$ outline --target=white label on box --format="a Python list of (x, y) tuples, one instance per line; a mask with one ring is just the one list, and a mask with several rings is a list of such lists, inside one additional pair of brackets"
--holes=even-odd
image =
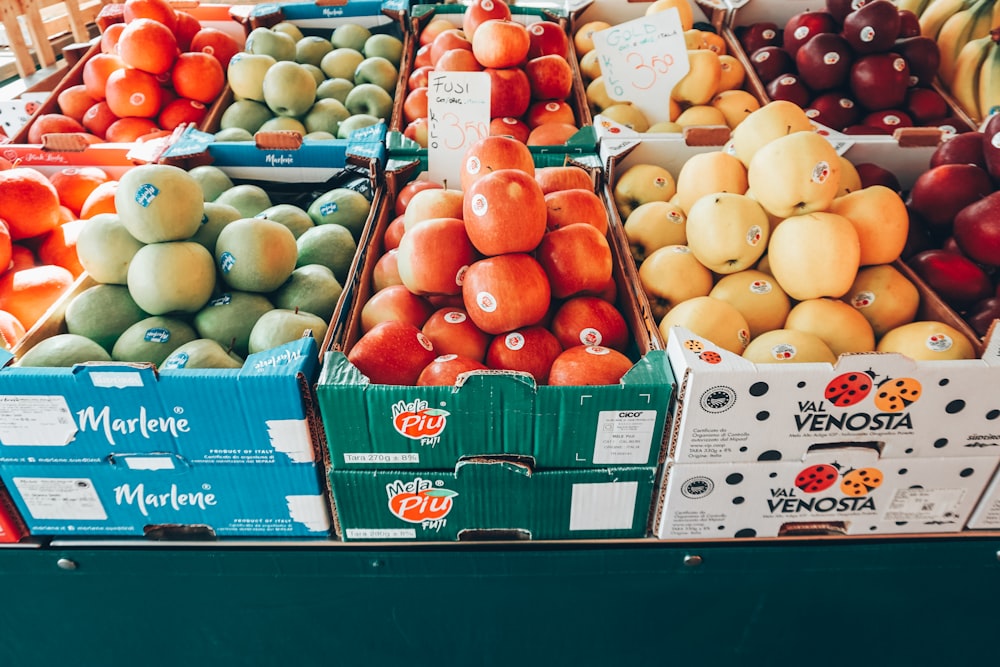
[(38, 520), (82, 520), (105, 521), (108, 517), (91, 480), (86, 478), (31, 478), (21, 477), (13, 479), (13, 483), (20, 494), (31, 516)]
[(137, 372), (107, 371), (95, 371), (88, 374), (94, 387), (111, 388), (142, 387), (143, 383), (141, 374)]
[(276, 451), (286, 454), (293, 463), (305, 463), (314, 461), (314, 454), (308, 425), (306, 419), (290, 419), (286, 420), (267, 420), (266, 425), (271, 445)]
[(151, 471), (160, 470), (171, 470), (175, 468), (173, 459), (167, 456), (125, 456), (124, 460), (127, 468), (134, 470), (147, 470)]
[(628, 530), (632, 527), (638, 489), (638, 481), (623, 482), (591, 483), (574, 484), (572, 489), (569, 531), (593, 530)]
[(882, 519), (889, 521), (931, 521), (945, 519), (957, 509), (965, 494), (965, 489), (943, 489), (908, 488), (897, 490), (887, 508)]
[(316, 532), (324, 532), (329, 530), (329, 517), (323, 496), (317, 495), (289, 495), (285, 497), (290, 517), (293, 521), (303, 524), (308, 530)]
[(593, 464), (645, 464), (648, 459), (657, 416), (657, 410), (636, 410), (634, 411), (600, 411), (598, 418), (593, 460)]
[(391, 529), (380, 529), (348, 528), (345, 532), (346, 537), (350, 539), (400, 539), (398, 538), (412, 539), (416, 539), (416, 529), (411, 528)]
[(401, 452), (399, 453), (344, 453), (344, 462), (350, 464), (379, 463), (420, 463), (419, 453), (414, 452), (410, 453)]
[(76, 425), (65, 398), (61, 396), (7, 396), (0, 396), (0, 444), (11, 446), (64, 446), (71, 442), (76, 432)]

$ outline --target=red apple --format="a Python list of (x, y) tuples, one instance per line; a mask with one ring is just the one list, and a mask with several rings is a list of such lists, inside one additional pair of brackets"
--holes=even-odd
[(428, 116), (428, 87), (421, 87), (419, 88), (411, 89), (406, 95), (403, 102), (403, 110), (404, 122), (408, 124), (419, 118), (424, 118)]
[(979, 263), (995, 267), (1000, 266), (1000, 191), (996, 191), (962, 208), (955, 217), (953, 224), (953, 234), (958, 245), (966, 256)]
[(479, 24), (470, 37), (474, 55), (486, 68), (507, 68), (518, 67), (526, 60), (530, 44), (530, 37), (527, 29), (523, 24), (507, 19), (490, 19)]
[(894, 53), (889, 52), (866, 55), (856, 60), (852, 67), (850, 77), (850, 88), (854, 98), (868, 110), (873, 111), (899, 107), (904, 103), (910, 82), (909, 68), (905, 59)]
[(805, 108), (806, 115), (815, 122), (839, 131), (849, 126), (857, 123), (860, 119), (860, 110), (855, 101), (841, 91), (829, 91), (816, 96)]
[(612, 274), (612, 254), (607, 238), (592, 225), (580, 222), (567, 225), (546, 233), (535, 252), (536, 257), (548, 276), (553, 296), (562, 299), (585, 292), (597, 292), (604, 288)]
[(993, 292), (993, 285), (983, 269), (965, 256), (940, 249), (929, 249), (916, 254), (908, 259), (907, 263), (949, 306), (960, 311), (978, 301), (989, 297)]
[(474, 56), (471, 51), (463, 49), (452, 49), (444, 53), (438, 60), (435, 67), (437, 71), (445, 71), (478, 72), (484, 69)]
[(420, 46), (416, 51), (414, 57), (413, 68), (418, 69), (427, 66), (432, 66), (430, 55), (431, 44), (427, 43)]
[(436, 309), (448, 308), (457, 309), (464, 309), (464, 302), (461, 294), (456, 295), (429, 295), (424, 298)]
[(535, 178), (545, 195), (559, 190), (584, 189), (593, 191), (594, 185), (592, 176), (584, 168), (573, 165), (556, 165), (538, 168), (535, 172)]
[(913, 127), (914, 123), (913, 119), (903, 111), (896, 109), (888, 109), (868, 114), (861, 119), (862, 124), (877, 128), (884, 130), (888, 134), (892, 134), (896, 129), (906, 127)]
[(441, 307), (433, 313), (423, 325), (422, 330), (440, 354), (453, 354), (481, 361), (485, 358), (490, 337), (475, 325), (463, 307)]
[(458, 218), (437, 218), (424, 221), (407, 230), (400, 242), (397, 259), (400, 279), (407, 289), (417, 295), (440, 294), (460, 294), (463, 276), (469, 265), (480, 257), (468, 238), (464, 221)]
[(867, 162), (865, 163), (859, 163), (855, 165), (862, 183), (862, 187), (867, 187), (871, 185), (883, 185), (892, 189), (897, 192), (901, 192), (901, 185), (897, 176), (889, 170), (874, 163)]
[(509, 116), (514, 117), (521, 117), (527, 110), (531, 101), (531, 94), (530, 83), (524, 69), (517, 67), (510, 68), (485, 68), (491, 79), (490, 118)]
[(911, 78), (910, 85), (928, 86), (932, 84), (937, 74), (940, 62), (940, 50), (936, 41), (930, 37), (922, 36), (916, 36), (898, 40), (893, 47), (893, 51), (899, 54), (907, 63)]
[(913, 87), (908, 90), (903, 107), (908, 113), (916, 125), (928, 125), (933, 121), (947, 116), (949, 112), (949, 105), (942, 95), (932, 88), (918, 87)]
[(427, 87), (429, 82), (429, 74), (435, 70), (434, 66), (428, 65), (416, 68), (412, 71), (407, 80), (407, 90), (410, 90), (421, 87)]
[(420, 373), (436, 356), (430, 341), (413, 325), (403, 321), (391, 320), (378, 324), (360, 338), (348, 352), (347, 359), (374, 384), (414, 385)]
[(526, 142), (526, 146), (551, 146), (564, 145), (575, 135), (579, 132), (579, 128), (572, 124), (560, 122), (554, 122), (550, 121), (541, 124), (532, 129)]
[(855, 10), (867, 0), (825, 0), (825, 9), (834, 19), (838, 25), (842, 25), (845, 18), (848, 14)]
[(563, 351), (552, 364), (549, 377), (549, 384), (555, 386), (606, 385), (618, 384), (623, 376), (632, 368), (632, 362), (621, 352), (599, 345), (578, 345)]
[(767, 84), (766, 89), (768, 96), (771, 100), (781, 100), (791, 102), (803, 108), (807, 106), (813, 95), (800, 76), (793, 74), (785, 74), (778, 77)]
[(476, 180), (500, 169), (519, 169), (534, 176), (534, 160), (531, 152), (524, 143), (508, 136), (496, 135), (477, 140), (467, 149), (464, 157), (461, 175), (461, 189), (467, 192)]
[(395, 215), (402, 215), (414, 194), (422, 190), (429, 189), (442, 189), (445, 187), (440, 183), (424, 179), (416, 179), (406, 183), (402, 186), (397, 194), (394, 207)]
[(910, 192), (909, 205), (933, 228), (950, 228), (954, 218), (964, 207), (993, 192), (993, 185), (989, 176), (983, 169), (969, 164), (946, 164), (932, 168), (918, 176)]
[(477, 180), (466, 190), (463, 217), (468, 236), (475, 248), (487, 256), (509, 253), (530, 252), (537, 247), (546, 230), (546, 198), (533, 175), (519, 169), (498, 169)]
[(437, 357), (421, 371), (416, 382), (416, 386), (453, 386), (458, 383), (460, 374), (480, 370), (488, 370), (486, 366), (478, 361), (453, 354), (445, 354)]
[(590, 189), (580, 188), (573, 188), (551, 192), (544, 196), (546, 211), (546, 225), (549, 230), (553, 230), (575, 223), (584, 223), (594, 226), (604, 237), (608, 230), (608, 214), (603, 200)]
[(466, 35), (471, 38), (480, 24), (491, 19), (512, 19), (512, 14), (508, 4), (503, 0), (474, 0), (467, 5), (463, 18), (462, 26)]
[(1000, 188), (1000, 112), (990, 116), (982, 128), (983, 152), (986, 170)]
[(462, 218), (464, 194), (461, 190), (450, 188), (439, 189), (427, 188), (414, 193), (406, 206), (403, 216), (403, 224), (406, 231), (425, 220), (440, 218)]
[(576, 121), (575, 114), (572, 107), (565, 100), (538, 100), (531, 104), (526, 114), (525, 119), (528, 128), (533, 129), (545, 123), (551, 122), (575, 125)]
[(372, 271), (372, 288), (374, 292), (378, 292), (385, 287), (402, 284), (398, 269), (398, 263), (397, 259), (398, 253), (396, 249), (392, 249), (383, 253), (376, 262)]
[(779, 28), (775, 23), (767, 21), (760, 21), (738, 29), (738, 39), (747, 54), (751, 54), (761, 48), (768, 46), (780, 46), (782, 42), (782, 38)]
[(564, 28), (560, 24), (550, 20), (540, 20), (528, 26), (529, 39), (528, 59), (546, 55), (555, 55), (566, 58), (568, 53), (569, 38)]
[(546, 316), (551, 300), (551, 289), (546, 275), (540, 264), (532, 256), (522, 253), (511, 253), (483, 259), (472, 264), (466, 274), (463, 284), (463, 300), (468, 314), (479, 328), (488, 334), (499, 334), (535, 324)]
[(782, 75), (795, 72), (795, 62), (791, 55), (780, 46), (765, 46), (751, 53), (750, 58), (751, 65), (761, 80), (766, 83), (771, 81)]
[(420, 47), (427, 46), (429, 47), (438, 34), (447, 30), (453, 29), (457, 26), (448, 19), (440, 18), (433, 18), (421, 29), (418, 39), (418, 43)]
[(362, 306), (360, 315), (362, 332), (367, 332), (380, 322), (395, 320), (406, 322), (419, 329), (434, 310), (427, 301), (411, 292), (404, 285), (390, 285), (372, 294)]
[(568, 61), (562, 56), (552, 54), (541, 56), (528, 60), (525, 66), (525, 72), (528, 77), (532, 100), (564, 100), (569, 96), (572, 89), (573, 77), (573, 71)]
[(541, 326), (530, 326), (495, 336), (491, 341), (486, 353), (485, 363), (492, 369), (526, 372), (533, 376), (537, 384), (542, 385), (548, 382), (549, 371), (554, 360), (562, 352), (562, 348), (555, 336), (547, 329)]
[(498, 117), (491, 120), (489, 128), (489, 132), (491, 136), (508, 136), (515, 139), (520, 142), (525, 143), (530, 133), (530, 129), (524, 122), (517, 118), (511, 117)]
[(864, 54), (884, 52), (892, 48), (899, 35), (900, 29), (900, 17), (897, 7), (889, 0), (870, 0), (845, 16), (841, 33), (857, 54)]
[(427, 117), (422, 117), (415, 119), (407, 124), (403, 129), (403, 135), (409, 139), (415, 142), (422, 148), (428, 148), (429, 126), (429, 121)]
[(972, 164), (984, 169), (986, 168), (983, 144), (983, 133), (971, 131), (943, 137), (941, 141), (931, 156), (929, 164), (931, 168), (943, 164)]
[(782, 36), (784, 49), (794, 58), (798, 49), (813, 36), (820, 33), (834, 33), (838, 31), (838, 27), (832, 15), (825, 11), (807, 10), (794, 15), (786, 21)]
[(600, 345), (624, 352), (629, 342), (629, 329), (621, 312), (612, 304), (600, 298), (591, 296), (581, 296), (568, 299), (555, 311), (550, 328), (564, 349), (577, 345)]
[(970, 307), (965, 315), (965, 319), (977, 334), (979, 337), (985, 337), (996, 320), (1000, 318), (1000, 297), (993, 296), (977, 302)]
[(472, 47), (471, 42), (460, 28), (454, 28), (443, 31), (437, 35), (431, 43), (430, 58), (432, 66), (436, 67), (439, 60), (444, 53), (453, 49), (469, 50), (471, 54)]
[(921, 35), (921, 31), (919, 22), (919, 18), (912, 10), (905, 9), (898, 10), (900, 22), (899, 34), (898, 39), (903, 39)]
[(843, 87), (847, 83), (853, 58), (851, 47), (841, 35), (833, 33), (821, 33), (814, 36), (802, 45), (796, 53), (795, 60), (798, 75), (811, 91), (823, 91)]
[(387, 251), (397, 248), (405, 229), (404, 219), (404, 215), (399, 215), (388, 224), (383, 239), (383, 250)]

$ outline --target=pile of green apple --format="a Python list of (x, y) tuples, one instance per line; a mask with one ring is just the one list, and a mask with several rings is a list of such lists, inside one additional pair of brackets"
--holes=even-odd
[(267, 191), (255, 184), (234, 184), (225, 172), (209, 164), (186, 171), (176, 166), (152, 164), (134, 167), (120, 178), (115, 200), (117, 212), (97, 214), (84, 222), (77, 243), (77, 255), (93, 285), (73, 293), (65, 307), (65, 332), (40, 341), (17, 359), (20, 366), (61, 367), (91, 361), (115, 361), (154, 364), (161, 368), (239, 368), (248, 354), (261, 352), (302, 337), (308, 330), (320, 342), (324, 337), (356, 254), (358, 240), (372, 210), (368, 197), (349, 183), (324, 191), (305, 208), (291, 203), (274, 203)]
[(306, 35), (294, 23), (282, 22), (270, 27), (257, 27), (249, 33), (244, 50), (229, 61), (227, 78), (234, 100), (222, 113), (216, 139), (222, 141), (249, 141), (257, 131), (296, 131), (306, 139), (346, 139), (353, 131), (381, 122), (388, 123), (391, 116), (403, 49), (402, 39), (387, 33), (374, 33), (358, 23), (344, 23), (333, 29), (329, 37)]

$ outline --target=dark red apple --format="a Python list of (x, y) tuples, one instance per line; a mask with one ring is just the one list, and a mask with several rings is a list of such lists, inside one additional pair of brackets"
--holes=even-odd
[(904, 107), (916, 125), (926, 126), (933, 121), (947, 116), (949, 112), (948, 103), (938, 91), (932, 88), (920, 87), (913, 87), (908, 90)]
[(751, 53), (749, 57), (754, 70), (763, 83), (770, 82), (783, 74), (795, 72), (795, 62), (791, 55), (781, 47), (772, 45), (763, 47)]
[(909, 66), (911, 81), (911, 85), (931, 86), (937, 74), (940, 62), (940, 52), (937, 42), (930, 37), (920, 36), (914, 36), (898, 40), (893, 47), (893, 51), (903, 57)]
[(920, 252), (933, 248), (934, 244), (927, 231), (926, 225), (916, 213), (910, 213), (909, 217), (907, 238), (903, 249), (900, 254), (900, 258), (904, 261)]
[(983, 152), (986, 170), (994, 180), (998, 187), (1000, 187), (1000, 113), (991, 115), (982, 129)]
[(870, 111), (875, 111), (900, 107), (904, 103), (910, 80), (909, 68), (905, 59), (895, 53), (886, 52), (866, 55), (856, 60), (851, 68), (850, 79), (850, 87), (853, 97), (863, 106)]
[(923, 217), (931, 228), (937, 228), (937, 233), (941, 233), (945, 228), (949, 230), (957, 213), (970, 204), (992, 193), (994, 189), (989, 175), (982, 168), (969, 164), (945, 164), (929, 169), (917, 178), (910, 192), (909, 201), (910, 207)]
[(838, 25), (842, 25), (844, 20), (848, 14), (856, 10), (866, 2), (866, 0), (826, 0), (825, 6), (826, 11), (832, 15)]
[(857, 54), (868, 54), (884, 52), (891, 48), (899, 36), (900, 28), (900, 19), (897, 7), (889, 0), (871, 0), (848, 14), (843, 21), (842, 34)]
[(826, 32), (832, 33), (837, 32), (839, 27), (833, 16), (825, 11), (815, 11), (807, 10), (794, 15), (786, 22), (783, 32), (783, 47), (794, 57), (798, 49), (814, 35)]
[(756, 22), (739, 30), (737, 37), (743, 47), (745, 52), (750, 54), (763, 47), (768, 46), (780, 46), (782, 42), (780, 30), (776, 24), (772, 22)]
[(889, 109), (875, 112), (868, 114), (862, 118), (862, 124), (881, 129), (888, 134), (894, 133), (896, 129), (914, 126), (914, 121), (909, 115), (902, 111), (897, 109)]
[(854, 165), (861, 179), (862, 187), (868, 187), (871, 185), (882, 185), (891, 189), (897, 192), (901, 192), (901, 185), (897, 176), (891, 171), (877, 164), (867, 162)]
[(939, 249), (932, 249), (918, 253), (907, 260), (907, 264), (951, 307), (960, 311), (983, 299), (988, 298), (993, 292), (993, 285), (984, 270), (970, 259), (962, 255)]
[(807, 105), (813, 96), (810, 90), (798, 75), (789, 73), (781, 75), (767, 84), (766, 91), (771, 100), (777, 100), (790, 101), (803, 108)]
[(860, 120), (860, 109), (854, 101), (842, 91), (828, 91), (817, 96), (805, 107), (806, 115), (814, 121), (830, 128), (840, 131), (847, 127), (856, 123)]
[(972, 164), (986, 169), (983, 147), (983, 135), (978, 132), (966, 132), (943, 137), (930, 159), (929, 166), (933, 167), (943, 164)]
[(1000, 319), (1000, 297), (995, 296), (977, 302), (970, 307), (965, 314), (965, 318), (968, 323), (973, 329), (977, 335), (984, 338), (988, 333), (990, 328), (997, 319)]
[(898, 39), (902, 39), (921, 35), (919, 17), (912, 10), (905, 9), (898, 10), (900, 21), (899, 35)]
[(812, 37), (800, 47), (796, 54), (795, 59), (798, 74), (807, 86), (814, 91), (824, 91), (841, 87), (846, 85), (854, 57), (850, 46), (842, 36), (834, 33), (821, 33)]
[(962, 250), (959, 246), (954, 236), (955, 235), (950, 235), (942, 241), (940, 248), (949, 252), (955, 253), (960, 255), (964, 254)]
[(974, 261), (995, 267), (1000, 265), (1000, 191), (997, 191), (968, 205), (958, 212), (953, 221), (953, 234), (958, 245), (965, 254)]
[(891, 135), (888, 131), (880, 127), (858, 123), (847, 127), (842, 130), (843, 133), (849, 135), (873, 135), (884, 136)]

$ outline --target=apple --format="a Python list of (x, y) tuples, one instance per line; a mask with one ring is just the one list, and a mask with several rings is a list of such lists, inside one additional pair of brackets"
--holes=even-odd
[(399, 244), (397, 259), (400, 280), (410, 291), (417, 295), (438, 294), (457, 294), (461, 292), (461, 285), (464, 273), (468, 266), (479, 257), (466, 232), (463, 220), (459, 218), (436, 218), (426, 220), (406, 231)]
[(751, 52), (749, 57), (751, 65), (761, 80), (766, 83), (771, 81), (782, 75), (795, 72), (795, 61), (791, 55), (781, 47), (776, 46), (766, 46)]
[(849, 85), (853, 97), (869, 111), (875, 111), (901, 107), (905, 101), (907, 90), (910, 84), (910, 72), (908, 62), (896, 53), (885, 52), (866, 55), (859, 58), (852, 65), (849, 80)]
[(794, 58), (798, 49), (812, 37), (820, 33), (838, 33), (838, 27), (831, 14), (825, 11), (806, 10), (795, 14), (786, 21), (782, 34), (782, 47)]
[(821, 33), (814, 36), (802, 45), (796, 53), (795, 62), (799, 76), (808, 88), (813, 91), (822, 91), (839, 88), (846, 85), (853, 60), (853, 55), (850, 45), (841, 35), (834, 33)]
[(657, 249), (670, 245), (683, 245), (687, 243), (686, 230), (686, 213), (675, 203), (658, 201), (646, 203), (634, 209), (624, 222), (623, 230), (628, 241), (630, 253), (637, 265), (641, 265), (645, 258)]
[(550, 329), (564, 349), (577, 345), (600, 345), (624, 352), (629, 343), (629, 331), (628, 326), (622, 314), (613, 304), (594, 296), (578, 296), (569, 299), (559, 306), (552, 318)]
[(471, 51), (463, 49), (452, 49), (443, 53), (437, 62), (435, 68), (438, 71), (477, 72), (484, 69), (482, 65), (478, 62)]
[(806, 114), (809, 118), (818, 123), (836, 130), (841, 130), (860, 121), (860, 110), (855, 101), (840, 91), (829, 91), (816, 96), (805, 108)]
[(529, 326), (492, 337), (486, 352), (485, 362), (490, 369), (525, 372), (531, 375), (539, 385), (547, 384), (550, 369), (553, 361), (562, 351), (562, 347), (553, 333), (541, 326)]
[(558, 190), (579, 189), (593, 190), (594, 185), (592, 176), (583, 167), (568, 165), (557, 165), (537, 168), (535, 172), (535, 179), (539, 184), (544, 194), (549, 194)]
[(533, 175), (515, 168), (492, 171), (473, 182), (465, 192), (463, 214), (466, 230), (473, 246), (481, 253), (488, 256), (510, 253), (529, 252), (536, 248), (546, 231), (546, 198)]
[(908, 65), (911, 78), (911, 85), (928, 86), (932, 85), (937, 75), (940, 63), (940, 48), (936, 40), (927, 36), (913, 36), (897, 41), (892, 50), (904, 58)]
[(599, 345), (577, 345), (562, 352), (553, 362), (549, 376), (549, 384), (555, 386), (606, 385), (618, 384), (623, 376), (632, 368), (632, 362), (621, 352)]
[(833, 18), (838, 25), (842, 25), (845, 18), (848, 14), (855, 10), (867, 0), (825, 0), (825, 9)]
[(529, 36), (529, 50), (527, 56), (530, 59), (546, 55), (556, 55), (565, 59), (568, 55), (569, 38), (562, 25), (550, 20), (542, 20), (531, 24), (528, 28)]
[(508, 3), (503, 0), (472, 0), (466, 7), (462, 20), (462, 29), (469, 38), (473, 36), (477, 28), (484, 22), (492, 19), (509, 20), (513, 17)]
[(574, 110), (565, 100), (538, 100), (530, 105), (525, 117), (527, 127), (533, 129), (543, 124), (552, 122), (572, 125), (575, 127), (576, 120)]
[(979, 337), (985, 337), (988, 333), (990, 328), (997, 319), (1000, 319), (1000, 297), (994, 296), (978, 301), (969, 308), (965, 314), (965, 319), (977, 334)]
[(630, 166), (616, 178), (611, 192), (619, 215), (624, 219), (639, 205), (652, 201), (669, 201), (676, 194), (676, 182), (674, 176), (665, 168), (659, 165), (647, 163), (638, 163)]
[(388, 120), (391, 116), (393, 104), (393, 96), (379, 85), (372, 83), (362, 83), (354, 86), (348, 93), (344, 105), (352, 115), (368, 115), (377, 119)]
[(812, 93), (800, 77), (794, 74), (784, 74), (769, 82), (766, 87), (766, 92), (771, 100), (780, 100), (789, 101), (800, 107), (806, 107), (813, 96)]
[(403, 221), (404, 229), (408, 231), (423, 221), (438, 218), (462, 218), (464, 196), (463, 191), (449, 188), (425, 188), (416, 192), (411, 196), (403, 214)]
[(745, 270), (753, 267), (766, 250), (770, 233), (770, 224), (767, 214), (758, 202), (744, 194), (720, 192), (698, 198), (687, 212), (686, 225), (687, 244), (698, 261), (717, 274), (727, 274)]
[(606, 109), (619, 103), (619, 102), (611, 97), (605, 86), (603, 76), (598, 76), (589, 83), (585, 90), (585, 94), (589, 107), (594, 115), (600, 114)]
[(943, 234), (945, 229), (950, 229), (954, 217), (969, 204), (992, 193), (994, 189), (988, 173), (981, 168), (970, 164), (945, 164), (929, 169), (918, 176), (910, 192), (908, 205), (926, 221), (934, 233)]
[(374, 292), (378, 292), (383, 288), (392, 285), (398, 285), (403, 284), (398, 271), (398, 252), (396, 248), (392, 248), (383, 253), (376, 262), (372, 271), (372, 288)]
[(913, 87), (908, 90), (903, 107), (916, 125), (929, 125), (937, 119), (943, 118), (949, 114), (949, 108), (948, 103), (938, 91), (932, 88), (918, 87)]
[(914, 127), (914, 120), (906, 113), (898, 109), (888, 109), (870, 113), (862, 117), (861, 124), (881, 130), (885, 133), (890, 134), (894, 133), (897, 128)]
[(510, 253), (482, 259), (472, 264), (466, 273), (463, 285), (463, 302), (470, 317), (479, 328), (488, 334), (499, 334), (535, 324), (542, 320), (548, 312), (551, 299), (551, 288), (543, 268), (532, 256), (522, 253)]
[(522, 120), (512, 117), (506, 116), (492, 119), (489, 126), (489, 134), (492, 136), (507, 136), (525, 144), (530, 134), (530, 128)]
[(608, 214), (602, 199), (589, 188), (573, 188), (559, 190), (544, 195), (544, 201), (546, 209), (546, 226), (548, 230), (555, 230), (576, 223), (585, 223), (591, 225), (603, 236), (607, 234), (608, 228)]
[(737, 28), (738, 39), (747, 54), (751, 54), (761, 48), (769, 46), (780, 46), (782, 42), (782, 37), (778, 26), (774, 22), (766, 21), (759, 21), (746, 26), (741, 26)]
[(982, 138), (983, 152), (986, 170), (998, 185), (1000, 185), (1000, 114), (993, 114), (986, 121), (981, 130)]
[(491, 83), (490, 114), (491, 118), (510, 116), (511, 117), (521, 117), (527, 110), (531, 101), (531, 91), (529, 79), (523, 68), (518, 67), (506, 68), (491, 68), (487, 67), (484, 71), (490, 76)]
[(855, 168), (861, 181), (862, 187), (868, 187), (872, 185), (883, 185), (897, 192), (901, 192), (901, 185), (897, 176), (889, 170), (876, 164), (868, 162), (855, 164)]
[(901, 19), (896, 5), (888, 0), (870, 0), (844, 17), (841, 33), (856, 53), (863, 54), (883, 52), (891, 49), (899, 36)]
[(578, 222), (547, 232), (538, 245), (535, 255), (549, 278), (552, 296), (563, 299), (585, 292), (597, 292), (604, 288), (612, 274), (612, 254), (607, 238), (590, 224)]
[(425, 117), (417, 118), (410, 122), (404, 127), (403, 132), (404, 136), (418, 144), (422, 148), (428, 148), (429, 128), (429, 120)]
[[(431, 44), (429, 42), (418, 47), (414, 55), (414, 60), (411, 67), (418, 69), (427, 66), (432, 66), (430, 55)], [(450, 22), (447, 22), (449, 26), (451, 26)]]
[(400, 188), (395, 200), (394, 207), (394, 211), (397, 216), (402, 215), (405, 211), (412, 197), (418, 192), (427, 189), (445, 189), (441, 183), (424, 179), (415, 179), (409, 181)]
[(525, 61), (530, 47), (530, 36), (527, 29), (523, 24), (507, 19), (489, 19), (479, 24), (470, 37), (475, 58), (486, 67), (499, 69), (517, 67)]
[(394, 93), (397, 85), (399, 73), (396, 67), (386, 58), (379, 56), (373, 56), (364, 59), (356, 68), (353, 79), (356, 87), (362, 84), (375, 84), (391, 95)]
[(788, 217), (773, 229), (767, 252), (770, 270), (775, 279), (788, 296), (798, 301), (823, 297), (841, 298), (851, 288), (860, 267), (860, 245), (857, 232), (853, 224), (842, 216), (822, 210), (806, 214)]
[(434, 311), (424, 324), (421, 330), (432, 342), (436, 351), (442, 354), (453, 354), (483, 362), (491, 338), (475, 325), (463, 307), (447, 306)]
[(533, 100), (564, 100), (569, 96), (572, 89), (573, 73), (571, 66), (564, 56), (551, 54), (541, 56), (528, 60), (525, 66), (525, 72), (528, 78), (531, 95)]
[(427, 46), (428, 48), (438, 34), (447, 30), (453, 29), (457, 26), (449, 20), (444, 18), (432, 18), (420, 31), (418, 39), (418, 43), (420, 47)]
[(395, 320), (406, 322), (418, 328), (422, 326), (433, 311), (429, 303), (424, 299), (412, 293), (404, 285), (390, 285), (371, 295), (362, 306), (360, 316), (362, 332), (367, 332), (380, 322)]
[(463, 161), (463, 167), (461, 173), (461, 189), (467, 192), (476, 180), (500, 169), (519, 169), (534, 176), (534, 158), (525, 144), (509, 136), (494, 135), (477, 140), (467, 149)]
[(966, 256), (979, 263), (996, 267), (1000, 266), (1000, 189), (966, 206), (958, 212), (953, 221), (953, 234), (958, 245)]
[(421, 371), (416, 381), (416, 386), (452, 386), (458, 384), (460, 375), (469, 372), (483, 370), (488, 370), (484, 364), (476, 360), (452, 354), (445, 354), (437, 357)]
[(756, 199), (769, 214), (783, 218), (827, 209), (839, 190), (839, 156), (829, 141), (817, 133), (809, 130), (791, 133), (768, 142), (756, 151), (750, 160), (747, 170), (747, 182)]
[(374, 384), (414, 385), (421, 372), (436, 356), (431, 342), (412, 324), (396, 320), (391, 320), (380, 323), (364, 334), (351, 348), (347, 354), (347, 359)]
[(584, 55), (579, 59), (578, 66), (581, 73), (581, 77), (584, 84), (588, 84), (600, 76), (602, 73), (599, 55), (596, 51), (591, 51)]
[(408, 124), (419, 118), (426, 118), (428, 115), (428, 87), (412, 88), (406, 95), (403, 102), (403, 112), (404, 122)]
[(411, 90), (416, 88), (428, 86), (429, 80), (429, 74), (434, 71), (435, 67), (428, 65), (412, 70), (407, 79), (407, 89)]
[(437, 67), (440, 59), (445, 52), (455, 49), (466, 50), (471, 54), (472, 48), (471, 42), (463, 31), (457, 27), (452, 29), (443, 31), (437, 35), (431, 43), (430, 57), (432, 66)]
[(930, 249), (917, 253), (908, 259), (907, 263), (948, 305), (957, 310), (963, 310), (975, 303), (992, 295), (994, 288), (989, 278), (983, 269), (966, 256), (940, 249)]
[(570, 141), (579, 131), (579, 128), (572, 124), (557, 122), (545, 122), (532, 129), (526, 142), (526, 146), (552, 146), (563, 145)]
[(986, 168), (983, 144), (983, 133), (975, 131), (970, 131), (943, 137), (931, 156), (929, 166), (931, 168), (944, 164), (972, 164), (984, 169)]
[(905, 204), (899, 194), (890, 188), (880, 185), (873, 185), (837, 197), (827, 210), (850, 220), (858, 234), (860, 246), (860, 262), (861, 266), (880, 264), (888, 264), (898, 259), (904, 248), (909, 232), (909, 216)]

